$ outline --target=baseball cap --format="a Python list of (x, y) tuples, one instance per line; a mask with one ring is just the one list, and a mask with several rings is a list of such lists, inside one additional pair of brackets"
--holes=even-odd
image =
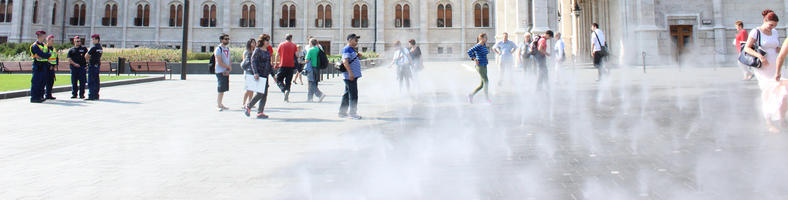
[(362, 38), (354, 33), (353, 34), (349, 34), (346, 39), (346, 40), (355, 39), (353, 38), (357, 39)]

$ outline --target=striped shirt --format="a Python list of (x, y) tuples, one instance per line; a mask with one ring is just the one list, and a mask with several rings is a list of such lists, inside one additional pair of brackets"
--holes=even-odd
[(484, 45), (476, 44), (468, 51), (468, 54), (471, 59), (475, 59), (478, 61), (478, 65), (481, 66), (487, 66), (488, 62), (487, 55), (489, 52), (488, 48)]

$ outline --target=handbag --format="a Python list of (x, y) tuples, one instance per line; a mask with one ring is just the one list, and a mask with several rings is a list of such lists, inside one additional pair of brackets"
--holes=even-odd
[[(747, 53), (746, 53), (744, 49), (746, 44), (741, 44), (740, 47), (741, 52), (738, 58), (739, 62), (745, 65), (756, 68), (760, 68), (762, 63), (759, 58), (756, 57)], [(757, 42), (758, 40), (756, 51), (765, 57), (766, 53), (761, 47), (761, 45), (760, 30), (757, 30)]]
[[(343, 62), (341, 60), (336, 62), (335, 67), (338, 71), (343, 72), (347, 72), (347, 70), (344, 66)], [(347, 63), (352, 64), (357, 58), (358, 60), (358, 54), (356, 51), (356, 56), (351, 60)], [(355, 50), (354, 51), (355, 53)]]

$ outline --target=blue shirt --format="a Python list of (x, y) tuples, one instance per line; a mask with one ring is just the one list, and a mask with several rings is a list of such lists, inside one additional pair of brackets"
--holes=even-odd
[[(342, 51), (342, 58), (343, 60), (347, 59), (349, 62), (351, 71), (353, 72), (354, 78), (359, 78), (362, 76), (361, 69), (360, 58), (358, 58), (358, 53), (350, 46), (345, 46)], [(348, 72), (344, 72), (343, 74), (345, 80), (349, 80), (349, 76)]]
[(468, 52), (468, 54), (471, 59), (475, 59), (478, 61), (478, 65), (481, 66), (487, 66), (488, 64), (487, 53), (488, 55), (489, 51), (485, 45), (475, 44)]

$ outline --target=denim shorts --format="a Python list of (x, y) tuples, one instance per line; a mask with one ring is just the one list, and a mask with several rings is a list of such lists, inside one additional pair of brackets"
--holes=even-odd
[(218, 85), (218, 92), (221, 93), (229, 91), (229, 76), (225, 76), (221, 73), (217, 74), (216, 74)]

